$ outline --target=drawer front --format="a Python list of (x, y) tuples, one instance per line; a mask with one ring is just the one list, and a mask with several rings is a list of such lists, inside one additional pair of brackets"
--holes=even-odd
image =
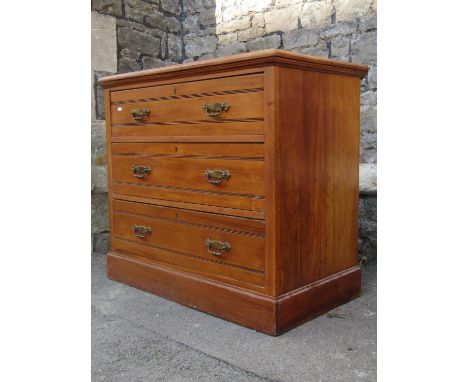
[(145, 88), (111, 92), (111, 113), (112, 135), (117, 137), (154, 136), (180, 136), (238, 134), (263, 134), (264, 99), (263, 92), (263, 75), (258, 74), (192, 82), (157, 86)]
[(264, 222), (248, 219), (235, 218), (212, 214), (203, 213), (119, 200), (114, 200), (113, 221), (113, 243), (115, 249), (140, 255), (201, 272), (217, 274), (243, 281), (255, 283), (261, 283), (265, 266), (264, 239)]
[(263, 144), (177, 144), (167, 143), (127, 144), (114, 143), (112, 147), (112, 176), (114, 193), (128, 195), (195, 203), (215, 206), (262, 211), (264, 202), (264, 171)]

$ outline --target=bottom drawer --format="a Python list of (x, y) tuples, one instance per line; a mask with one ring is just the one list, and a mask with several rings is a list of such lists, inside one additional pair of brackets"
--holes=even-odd
[(264, 241), (264, 222), (259, 220), (245, 219), (146, 204), (119, 200), (113, 200), (113, 247), (115, 251), (147, 257), (182, 268), (190, 272), (226, 281), (233, 280), (256, 285), (264, 285), (265, 254)]

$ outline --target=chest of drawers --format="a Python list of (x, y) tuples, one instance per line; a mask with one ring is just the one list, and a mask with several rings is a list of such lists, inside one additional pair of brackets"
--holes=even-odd
[(268, 334), (277, 335), (358, 296), (360, 292), (360, 269), (357, 258), (360, 79), (366, 75), (368, 67), (274, 50), (269, 50), (228, 57), (106, 77), (99, 81), (105, 91), (111, 240), (107, 263), (108, 277)]

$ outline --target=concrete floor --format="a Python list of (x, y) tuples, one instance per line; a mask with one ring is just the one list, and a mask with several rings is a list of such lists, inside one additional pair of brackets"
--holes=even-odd
[(367, 265), (363, 270), (363, 289), (361, 297), (334, 310), (335, 315), (324, 315), (278, 337), (271, 337), (206, 314), (185, 307), (150, 294), (106, 279), (105, 255), (95, 254), (92, 258), (92, 380), (113, 382), (194, 381), (212, 382), (235, 381), (376, 381), (376, 264)]

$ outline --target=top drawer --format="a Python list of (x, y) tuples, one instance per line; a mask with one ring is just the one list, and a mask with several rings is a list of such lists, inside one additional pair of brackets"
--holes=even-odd
[(262, 74), (240, 76), (165, 85), (111, 92), (111, 114), (112, 136), (116, 137), (161, 136), (232, 135), (263, 135), (264, 102)]

